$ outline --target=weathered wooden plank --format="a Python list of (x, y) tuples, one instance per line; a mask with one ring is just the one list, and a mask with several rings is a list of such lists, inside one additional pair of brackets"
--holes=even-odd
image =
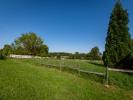
[(120, 72), (129, 73), (133, 73), (133, 70), (129, 70), (119, 69), (112, 68), (108, 68), (109, 71), (113, 71)]
[(80, 72), (88, 73), (93, 74), (104, 76), (106, 74), (103, 73), (90, 71), (80, 70)]

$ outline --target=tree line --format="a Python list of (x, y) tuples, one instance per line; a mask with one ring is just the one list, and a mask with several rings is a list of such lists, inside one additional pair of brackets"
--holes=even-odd
[(11, 54), (26, 55), (29, 55), (45, 57), (53, 57), (59, 59), (61, 59), (63, 57), (67, 59), (83, 59), (96, 60), (100, 60), (101, 58), (102, 57), (98, 47), (96, 47), (92, 48), (90, 52), (88, 53), (82, 53), (76, 52), (73, 54), (74, 53), (60, 52), (49, 52), (49, 48), (48, 47), (44, 42), (38, 35), (37, 37), (37, 34), (33, 32), (29, 32), (29, 33), (22, 34), (20, 37), (15, 40), (14, 41), (13, 43), (9, 45), (10, 44), (5, 44), (3, 48), (3, 49), (0, 50), (1, 54), (0, 52), (0, 58), (3, 59), (5, 55), (6, 56), (8, 56)]
[(53, 52), (49, 53), (49, 55), (47, 56), (59, 59), (63, 58), (68, 59), (76, 59), (89, 60), (101, 60), (102, 58), (102, 53), (100, 53), (100, 51), (98, 47), (97, 46), (93, 48), (89, 51), (91, 52), (85, 53), (81, 53), (77, 52), (73, 53), (61, 52)]

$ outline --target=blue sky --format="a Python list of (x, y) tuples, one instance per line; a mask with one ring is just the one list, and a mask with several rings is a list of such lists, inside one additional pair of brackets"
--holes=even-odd
[[(112, 10), (116, 0), (0, 0), (0, 48), (2, 48), (4, 44), (9, 44), (13, 42), (17, 37), (21, 36), (22, 33), (30, 32), (34, 32), (44, 39), (44, 42), (49, 46), (50, 52), (77, 52), (75, 51), (84, 52), (89, 52), (89, 51), (92, 47), (97, 46), (99, 47), (102, 52), (104, 49), (105, 40), (110, 14)], [(129, 25), (130, 31), (133, 38), (133, 10), (132, 3), (133, 5), (133, 0), (122, 0), (122, 5), (123, 3), (124, 8), (128, 9), (130, 22)]]

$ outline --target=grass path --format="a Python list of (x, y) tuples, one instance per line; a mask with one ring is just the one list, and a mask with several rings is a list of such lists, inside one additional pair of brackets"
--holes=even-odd
[(78, 77), (69, 73), (63, 72), (61, 72), (55, 69), (51, 69), (44, 67), (39, 67), (35, 65), (17, 60), (12, 60), (11, 59), (4, 61), (0, 61), (0, 100), (133, 100), (133, 92), (131, 91), (125, 91), (125, 90), (115, 86), (112, 86), (108, 89), (103, 86), (104, 85), (93, 81)]

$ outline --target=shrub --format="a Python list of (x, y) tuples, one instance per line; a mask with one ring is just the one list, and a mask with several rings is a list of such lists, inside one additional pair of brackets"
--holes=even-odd
[(126, 69), (133, 69), (133, 53), (128, 55), (123, 59), (122, 59), (118, 65), (121, 66)]
[(6, 58), (5, 54), (1, 51), (0, 52), (0, 60), (2, 60), (6, 59)]

